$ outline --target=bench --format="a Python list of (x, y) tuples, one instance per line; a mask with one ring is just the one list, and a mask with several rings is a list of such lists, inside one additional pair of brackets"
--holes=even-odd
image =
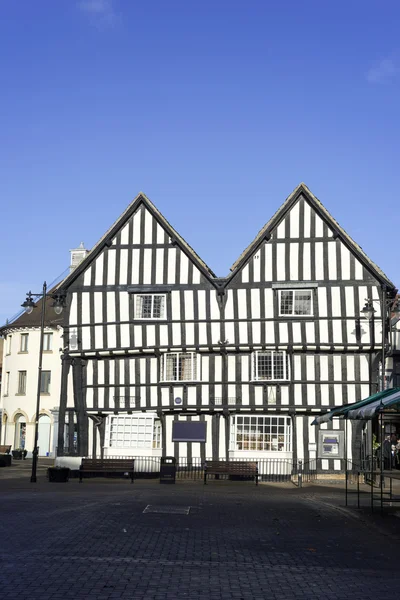
[(119, 474), (124, 475), (128, 473), (133, 484), (134, 480), (134, 459), (116, 459), (112, 458), (102, 459), (95, 459), (83, 458), (80, 466), (79, 475), (80, 484), (85, 475), (104, 475)]
[(207, 476), (212, 474), (215, 475), (230, 475), (248, 477), (250, 476), (255, 478), (256, 485), (258, 485), (258, 461), (206, 461), (204, 468), (204, 484), (207, 484)]
[(0, 454), (10, 454), (11, 449), (11, 445), (0, 445)]

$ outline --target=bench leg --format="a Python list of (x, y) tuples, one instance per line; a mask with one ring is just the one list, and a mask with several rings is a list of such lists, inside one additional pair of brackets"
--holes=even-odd
[(131, 473), (131, 484), (135, 483), (134, 482), (134, 473)]
[(207, 474), (205, 470), (204, 477), (204, 485), (206, 485), (207, 481)]
[(82, 483), (82, 472), (80, 471), (79, 479), (79, 483)]

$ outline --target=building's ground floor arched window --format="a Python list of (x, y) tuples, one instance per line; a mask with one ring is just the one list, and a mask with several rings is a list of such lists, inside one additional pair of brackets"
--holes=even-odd
[(231, 422), (230, 451), (247, 451), (288, 452), (292, 452), (292, 426), (290, 417), (258, 416), (233, 416)]
[(48, 456), (50, 453), (50, 446), (51, 424), (51, 418), (47, 415), (41, 415), (39, 419), (38, 436), (38, 440), (39, 456)]
[(17, 448), (25, 449), (26, 439), (26, 418), (22, 414), (18, 414), (15, 419), (15, 428), (14, 445), (14, 449), (19, 449)]

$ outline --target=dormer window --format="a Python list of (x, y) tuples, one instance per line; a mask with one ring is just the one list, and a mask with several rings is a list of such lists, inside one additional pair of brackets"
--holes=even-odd
[(135, 319), (147, 319), (151, 320), (164, 319), (166, 318), (166, 298), (165, 294), (136, 294), (134, 297), (135, 307), (135, 311), (134, 313)]

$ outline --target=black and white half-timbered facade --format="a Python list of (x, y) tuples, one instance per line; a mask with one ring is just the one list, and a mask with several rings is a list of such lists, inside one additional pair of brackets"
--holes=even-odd
[[(239, 258), (226, 278), (218, 278), (142, 193), (138, 196), (75, 270), (60, 284), (66, 295), (58, 447), (58, 455), (153, 456), (164, 455), (190, 459), (254, 457), (317, 460), (322, 471), (342, 470), (344, 454), (342, 423), (310, 426), (316, 415), (338, 405), (358, 401), (376, 390), (381, 324), (379, 308), (372, 323), (361, 319), (360, 312), (367, 298), (378, 299), (395, 294), (394, 285), (347, 234), (303, 183), (298, 186)], [(207, 423), (207, 442), (172, 442), (172, 425), (175, 420), (203, 421)], [(351, 425), (347, 453), (351, 456)]]

